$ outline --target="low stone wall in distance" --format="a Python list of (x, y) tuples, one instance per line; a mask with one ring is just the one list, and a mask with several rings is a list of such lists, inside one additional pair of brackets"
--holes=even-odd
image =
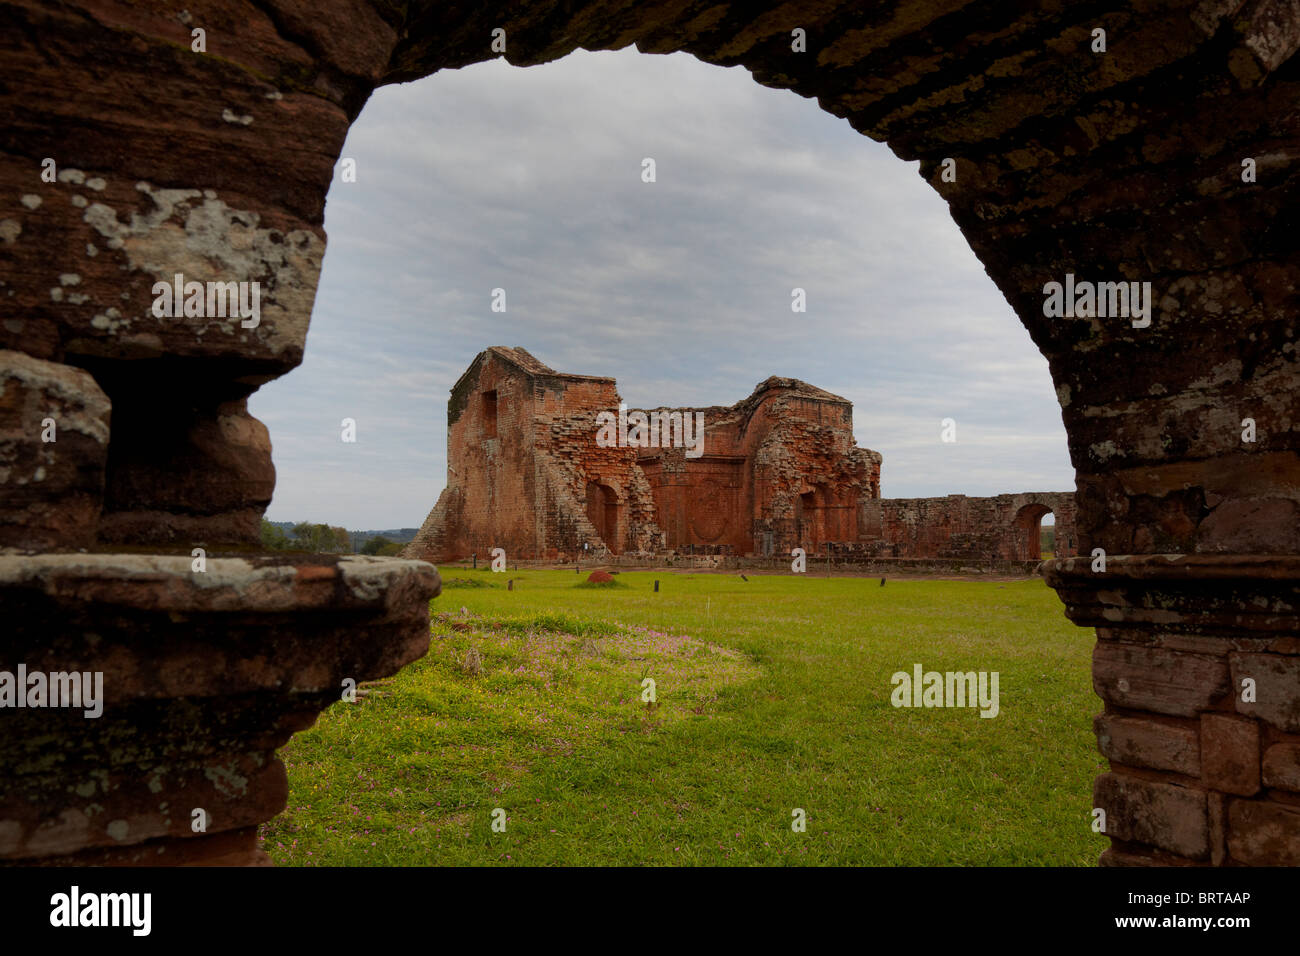
[[(894, 558), (832, 559), (808, 557), (806, 573), (811, 575), (840, 574), (861, 574), (865, 576), (951, 575), (1037, 576), (1042, 562), (1001, 560), (978, 562), (965, 559), (939, 558), (910, 559)], [(729, 556), (680, 555), (650, 556), (615, 555), (579, 564), (580, 570), (589, 571), (599, 568), (627, 569), (698, 570), (791, 572), (791, 559)], [(515, 561), (511, 558), (507, 563), (507, 570), (528, 569), (573, 569), (575, 564), (538, 560)], [(471, 562), (457, 562), (452, 567), (472, 570)], [(491, 562), (480, 559), (478, 569), (486, 569)]]

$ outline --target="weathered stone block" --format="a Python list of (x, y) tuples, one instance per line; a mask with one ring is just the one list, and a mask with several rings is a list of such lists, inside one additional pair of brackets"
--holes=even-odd
[(1229, 808), (1228, 849), (1234, 861), (1256, 866), (1300, 866), (1300, 810), (1268, 801), (1233, 799)]
[(1093, 651), (1093, 686), (1099, 696), (1116, 706), (1186, 717), (1195, 716), (1228, 691), (1228, 667), (1225, 660), (1164, 649), (1100, 640)]
[(1265, 787), (1277, 788), (1300, 793), (1300, 743), (1282, 743), (1273, 745), (1265, 750), (1262, 765), (1262, 782)]
[(105, 467), (109, 441), (110, 401), (89, 373), (72, 366), (45, 361), (15, 351), (0, 351), (0, 546), (30, 549), (78, 548), (93, 544), (103, 501)]
[[(1256, 717), (1285, 732), (1300, 733), (1300, 657), (1257, 653), (1234, 653), (1229, 656), (1235, 705), (1236, 710), (1242, 714)], [(1243, 682), (1246, 678), (1254, 681), (1254, 701), (1243, 701)]]
[(1125, 765), (1172, 771), (1194, 777), (1200, 774), (1199, 738), (1196, 730), (1187, 726), (1148, 719), (1126, 717), (1110, 714), (1100, 714), (1093, 721), (1100, 751), (1108, 759)]
[(1148, 781), (1108, 772), (1097, 778), (1094, 784), (1094, 806), (1106, 810), (1106, 834), (1120, 840), (1148, 844), (1189, 859), (1206, 860), (1210, 853), (1208, 808), (1205, 791), (1168, 784)]
[(1213, 789), (1243, 796), (1253, 796), (1260, 789), (1260, 742), (1259, 725), (1255, 720), (1220, 714), (1202, 714), (1201, 720), (1200, 744), (1203, 782)]

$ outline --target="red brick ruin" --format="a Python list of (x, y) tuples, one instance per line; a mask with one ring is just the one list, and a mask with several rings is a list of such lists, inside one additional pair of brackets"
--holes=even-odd
[[(597, 415), (618, 415), (622, 404), (613, 379), (558, 373), (521, 348), (493, 347), (481, 353), (453, 387), (448, 407), (448, 485), (405, 555), (435, 562), (453, 561), (501, 547), (512, 560), (575, 560), (632, 554), (649, 560), (683, 552), (771, 558), (802, 547), (808, 555), (837, 555), (844, 560), (869, 557), (1039, 561), (1041, 518), (1055, 513), (1060, 555), (1076, 555), (1074, 493), (1023, 493), (984, 498), (881, 499), (881, 454), (855, 446), (849, 401), (795, 379), (771, 377), (747, 399), (730, 407), (624, 410), (625, 419), (643, 412), (651, 426), (668, 420), (670, 428), (651, 427), (644, 442), (601, 444)], [(705, 436), (691, 449), (697, 431), (683, 432), (678, 423), (698, 420)]]
[[(1072, 621), (1097, 629), (1092, 681), (1104, 708), (1095, 732), (1111, 768), (1079, 796), (1080, 826), (1106, 811), (1107, 864), (1300, 864), (1300, 443), (1296, 321), (1299, 305), (1300, 14), (1277, 0), (1169, 0), (1023, 4), (947, 2), (591, 2), (451, 5), (422, 0), (210, 0), (194, 15), (151, 0), (8, 0), (3, 7), (0, 286), (0, 606), (4, 661), (105, 673), (103, 718), (2, 715), (0, 860), (32, 862), (258, 862), (255, 827), (284, 807), (286, 776), (275, 750), (336, 697), (340, 681), (388, 675), (424, 652), (437, 573), (423, 561), (346, 558), (319, 560), (216, 553), (251, 548), (274, 481), (267, 430), (246, 412), (248, 394), (300, 364), (325, 245), (323, 209), (348, 128), (376, 88), (493, 58), (493, 30), (505, 31), (509, 63), (540, 64), (579, 50), (685, 51), (710, 64), (745, 67), (760, 84), (793, 90), (919, 166), (1050, 365), (1076, 471), (1077, 554), (1045, 565)], [(894, 518), (803, 487), (869, 490), (873, 460), (846, 440), (847, 406), (779, 379), (733, 411), (765, 418), (784, 402), (843, 444), (787, 473), (754, 455), (754, 508), (726, 512), (773, 522), (773, 543), (789, 532), (796, 490), (819, 538), (851, 540), (837, 521), (858, 521), (857, 536), (900, 540)], [(674, 504), (675, 459), (662, 454), (636, 473), (614, 467), (589, 504), (559, 466), (533, 480), (587, 526), (567, 533), (633, 545), (650, 530), (752, 545), (751, 532)], [(155, 319), (152, 285), (178, 274), (264, 284), (261, 323)], [(1110, 310), (1044, 308), (1047, 285), (1150, 282), (1152, 312), (1132, 322), (1110, 286)], [(597, 378), (568, 383), (575, 406), (614, 387)], [(722, 461), (698, 476), (722, 489), (736, 470)], [(209, 808), (208, 833), (192, 833), (187, 807)], [(497, 424), (522, 410), (497, 393)], [(939, 526), (918, 503), (915, 527)], [(207, 51), (193, 50), (191, 29), (202, 27)], [(552, 433), (553, 448), (587, 445)], [(751, 454), (731, 438), (726, 455)]]

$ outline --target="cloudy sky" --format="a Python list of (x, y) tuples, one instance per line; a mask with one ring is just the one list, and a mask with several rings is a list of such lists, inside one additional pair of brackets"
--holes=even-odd
[[(883, 453), (882, 492), (888, 497), (1074, 490), (1065, 434), (1045, 361), (950, 219), (945, 205), (909, 164), (794, 93), (763, 88), (741, 68), (718, 69), (683, 54), (648, 56), (628, 51), (575, 54), (549, 65), (519, 69), (498, 60), (377, 91), (354, 124), (342, 155), (356, 160), (357, 182), (334, 181), (326, 206), (327, 251), (302, 367), (255, 393), (249, 407), (271, 430), (278, 484), (267, 517), (368, 529), (419, 526), (446, 480), (446, 404), (450, 388), (478, 352), (490, 345), (522, 346), (559, 371), (614, 376), (629, 406), (733, 404), (771, 374), (800, 378), (852, 400), (857, 443)], [(957, 420), (957, 443), (940, 442), (941, 419)], [(807, 314), (791, 313), (791, 289), (806, 289)], [(341, 419), (357, 420), (356, 444), (340, 441)], [(506, 313), (491, 312), (491, 289), (506, 289)], [(642, 159), (655, 159), (657, 182), (642, 183)]]

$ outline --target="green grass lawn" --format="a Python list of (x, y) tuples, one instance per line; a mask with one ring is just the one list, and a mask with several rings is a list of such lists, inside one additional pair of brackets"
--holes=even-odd
[[(1091, 782), (1103, 766), (1089, 724), (1100, 708), (1089, 683), (1092, 632), (1070, 625), (1055, 594), (1040, 581), (950, 581), (771, 575), (621, 573), (612, 587), (577, 586), (586, 576), (557, 571), (486, 572), (444, 567), (444, 592), (432, 602), (431, 652), (356, 704), (338, 703), (283, 750), (291, 781), (288, 810), (264, 828), (266, 850), (279, 865), (659, 864), (664, 865), (1093, 865), (1108, 841), (1090, 830)], [(1000, 713), (987, 720), (974, 708), (894, 708), (891, 675), (918, 663), (927, 670), (999, 672)], [(644, 679), (653, 679), (656, 704), (642, 702)], [(806, 832), (792, 831), (794, 809), (805, 811)], [(492, 829), (495, 809), (504, 810), (505, 832)]]

